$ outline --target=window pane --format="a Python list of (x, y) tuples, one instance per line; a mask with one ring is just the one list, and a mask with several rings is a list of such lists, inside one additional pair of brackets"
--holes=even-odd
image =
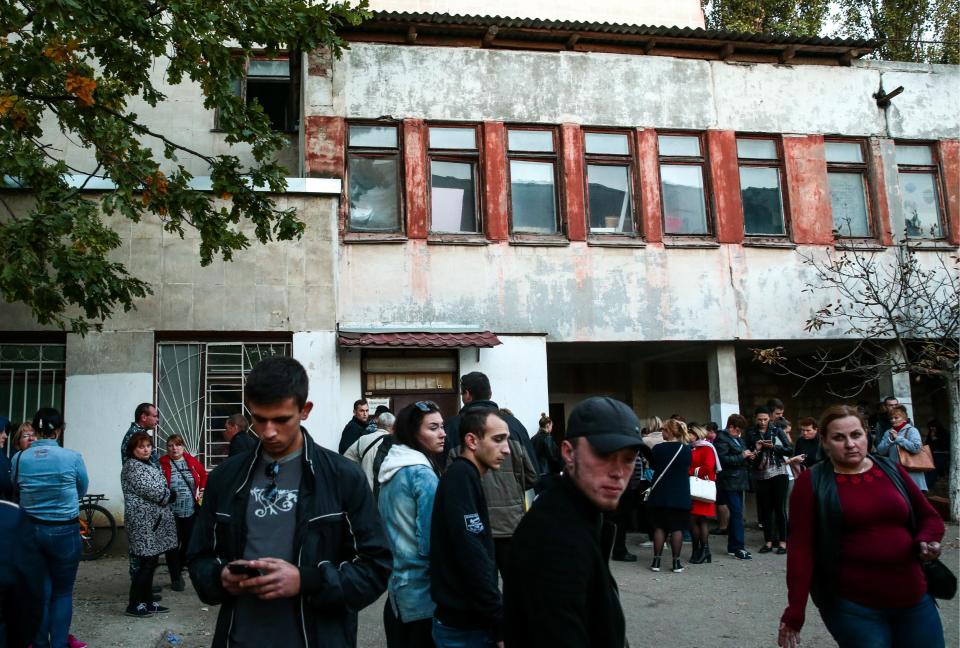
[(775, 168), (740, 167), (741, 193), (745, 224), (745, 233), (749, 235), (781, 235), (785, 234), (780, 187), (779, 171)]
[(287, 59), (273, 60), (251, 59), (248, 66), (248, 76), (289, 77), (289, 63)]
[(870, 236), (865, 193), (864, 179), (861, 173), (842, 173), (830, 172), (828, 176), (832, 207), (834, 228), (840, 237), (866, 237)]
[(544, 233), (557, 233), (556, 202), (554, 164), (550, 162), (515, 161), (510, 161), (511, 185), (511, 204), (514, 231)]
[(508, 134), (509, 146), (509, 150), (514, 151), (549, 152), (554, 152), (553, 131), (510, 130)]
[(863, 153), (861, 144), (850, 142), (829, 142), (825, 142), (826, 159), (828, 162), (847, 163), (863, 163)]
[(773, 140), (755, 139), (741, 139), (737, 138), (737, 143), (738, 157), (750, 159), (778, 159), (775, 142)]
[(687, 156), (696, 157), (700, 156), (700, 137), (690, 136), (658, 135), (659, 156)]
[(357, 231), (385, 232), (400, 230), (398, 178), (398, 161), (396, 157), (384, 158), (366, 158), (350, 156), (348, 170), (350, 206), (350, 230)]
[(476, 130), (472, 128), (449, 128), (431, 127), (429, 130), (429, 147), (433, 149), (465, 149), (476, 150)]
[(593, 154), (629, 155), (629, 147), (627, 135), (623, 134), (609, 133), (585, 133), (585, 145), (586, 153)]
[(630, 233), (634, 231), (630, 197), (629, 166), (594, 165), (588, 166), (588, 194), (591, 231), (600, 233), (605, 232), (619, 232)]
[(702, 167), (693, 165), (660, 165), (665, 228), (666, 234), (708, 234)]
[(940, 220), (938, 196), (935, 175), (927, 173), (900, 173), (899, 176), (907, 235), (911, 237), (922, 238), (939, 238), (943, 236)]
[(440, 161), (431, 161), (431, 232), (477, 232), (474, 167), (471, 163)]
[(349, 126), (349, 146), (358, 147), (397, 148), (397, 130), (395, 126)]
[(921, 145), (907, 145), (897, 144), (895, 147), (895, 156), (898, 164), (919, 165), (929, 165), (933, 164), (932, 154), (929, 146)]

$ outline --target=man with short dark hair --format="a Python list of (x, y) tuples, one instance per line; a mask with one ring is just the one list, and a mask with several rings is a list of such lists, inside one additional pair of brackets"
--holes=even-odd
[(238, 413), (231, 416), (225, 421), (223, 437), (229, 444), (228, 456), (234, 456), (248, 450), (252, 450), (257, 447), (259, 441), (249, 428), (249, 423), (246, 417), (242, 413)]
[(270, 646), (299, 647), (355, 647), (358, 611), (376, 600), (384, 592), (393, 558), (365, 476), (357, 465), (315, 443), (300, 423), (309, 417), (313, 404), (307, 400), (308, 380), (304, 367), (292, 358), (278, 356), (262, 360), (246, 378), (245, 401), (261, 444), (258, 451), (232, 456), (211, 473), (189, 550), (190, 577), (202, 602), (220, 607), (212, 646), (236, 648)]
[(610, 572), (608, 560), (615, 532), (612, 522), (604, 522), (603, 514), (614, 512), (633, 472), (638, 451), (643, 444), (639, 421), (629, 405), (608, 397), (593, 397), (582, 402), (571, 410), (565, 438), (561, 445), (564, 468), (562, 476), (537, 499), (518, 527), (513, 539), (508, 577), (504, 581), (506, 645), (527, 648), (544, 648), (558, 646), (589, 646), (593, 648), (621, 648), (625, 647), (625, 620), (615, 580)]
[(892, 427), (891, 417), (893, 408), (899, 406), (899, 400), (894, 396), (890, 395), (885, 397), (881, 404), (880, 411), (878, 414), (873, 436), (871, 440), (873, 451), (878, 446), (883, 437)]
[(121, 464), (131, 457), (127, 454), (127, 446), (131, 437), (136, 433), (141, 432), (148, 434), (153, 440), (153, 448), (151, 454), (150, 460), (153, 465), (159, 468), (159, 459), (157, 451), (157, 442), (154, 433), (159, 421), (159, 413), (154, 404), (145, 402), (138, 405), (135, 411), (134, 421), (130, 425), (122, 440), (120, 451), (121, 451)]
[(362, 436), (367, 434), (367, 424), (369, 417), (369, 408), (368, 403), (364, 397), (354, 402), (353, 407), (353, 418), (347, 423), (342, 432), (338, 448), (338, 452), (342, 455), (348, 448)]
[(437, 648), (468, 646), (491, 646), (496, 642), (502, 642), (502, 602), (498, 584), (494, 546), (486, 500), (481, 484), (482, 475), (499, 469), (509, 452), (510, 430), (498, 411), (489, 409), (471, 411), (461, 418), (460, 427), (463, 438), (460, 454), (453, 460), (440, 480), (436, 491), (431, 525), (430, 554), (431, 596), (436, 606), (433, 624), (433, 637)]
[(752, 554), (745, 549), (744, 538), (743, 503), (743, 493), (749, 486), (749, 466), (756, 454), (747, 447), (742, 435), (748, 424), (746, 418), (739, 414), (733, 414), (728, 417), (726, 428), (718, 433), (714, 446), (719, 458), (722, 469), (718, 474), (718, 491), (717, 502), (725, 504), (729, 507), (729, 520), (727, 530), (727, 554), (741, 560), (752, 560)]

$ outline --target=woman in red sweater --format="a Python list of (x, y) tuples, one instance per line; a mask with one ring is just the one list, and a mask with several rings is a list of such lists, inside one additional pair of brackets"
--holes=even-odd
[[(712, 563), (712, 557), (708, 543), (709, 537), (709, 531), (708, 520), (716, 519), (716, 509), (715, 502), (708, 502), (692, 499), (690, 528), (692, 540), (692, 555), (689, 562), (693, 564)], [(688, 471), (689, 475), (716, 482), (716, 475), (719, 465), (716, 451), (711, 443), (706, 440), (707, 432), (705, 428), (696, 424), (691, 424), (688, 429), (693, 441), (691, 466)]]
[(945, 645), (942, 623), (932, 598), (927, 594), (921, 561), (937, 559), (945, 529), (942, 520), (904, 470), (885, 458), (868, 455), (868, 435), (863, 421), (855, 407), (833, 406), (824, 413), (819, 430), (826, 460), (798, 476), (790, 502), (790, 550), (787, 563), (788, 605), (781, 619), (778, 643), (783, 648), (797, 648), (808, 595), (812, 595), (827, 628), (840, 647), (941, 648)]

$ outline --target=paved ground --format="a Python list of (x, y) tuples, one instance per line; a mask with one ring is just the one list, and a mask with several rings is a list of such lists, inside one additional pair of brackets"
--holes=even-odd
[[(689, 566), (683, 574), (649, 572), (648, 567), (653, 550), (637, 545), (643, 538), (635, 534), (629, 537), (630, 549), (641, 557), (639, 563), (613, 563), (613, 572), (619, 583), (626, 614), (630, 644), (635, 648), (662, 646), (752, 648), (775, 646), (778, 621), (786, 602), (785, 556), (757, 555), (754, 561), (741, 562), (720, 553), (711, 565)], [(163, 585), (163, 604), (169, 606), (172, 613), (144, 621), (123, 616), (128, 584), (126, 558), (113, 556), (82, 564), (77, 582), (73, 633), (94, 647), (150, 647), (166, 627), (183, 635), (185, 648), (209, 647), (217, 610), (201, 604), (190, 588), (181, 593), (170, 592), (168, 576), (161, 566), (156, 582)], [(361, 613), (359, 647), (378, 648), (385, 645), (382, 632), (382, 600)], [(816, 648), (834, 646), (811, 603), (802, 639), (805, 646)], [(943, 604), (941, 613), (946, 631), (946, 646), (960, 646), (960, 611), (956, 600)], [(960, 532), (956, 526), (948, 526), (943, 560), (957, 571)], [(748, 546), (756, 549), (762, 542), (758, 531), (748, 531)], [(684, 545), (684, 557), (689, 556), (690, 546)], [(715, 542), (715, 549), (724, 549), (720, 542)]]

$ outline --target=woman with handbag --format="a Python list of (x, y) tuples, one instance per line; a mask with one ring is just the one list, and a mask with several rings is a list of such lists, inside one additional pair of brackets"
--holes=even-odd
[[(716, 474), (721, 469), (716, 451), (711, 443), (706, 440), (707, 432), (705, 428), (692, 423), (688, 429), (693, 442), (691, 454), (691, 464), (688, 471), (690, 477), (692, 502), (690, 528), (693, 547), (690, 564), (712, 563), (712, 557), (709, 546), (709, 529), (708, 520), (716, 519)], [(694, 479), (697, 485), (706, 480), (711, 484), (700, 484), (705, 487), (701, 498), (693, 490), (695, 484)], [(713, 499), (709, 500), (710, 490), (712, 490)]]
[(150, 461), (153, 449), (152, 438), (145, 432), (137, 432), (131, 436), (126, 447), (128, 458), (123, 465), (121, 473), (121, 484), (124, 497), (124, 520), (131, 554), (138, 557), (138, 567), (132, 578), (126, 615), (138, 618), (144, 618), (170, 610), (152, 601), (152, 582), (159, 555), (177, 547), (177, 533), (173, 513), (168, 505), (177, 499), (176, 492), (169, 489), (163, 475)]
[(787, 561), (788, 605), (781, 618), (778, 643), (782, 648), (796, 648), (804, 621), (807, 598), (811, 595), (829, 632), (842, 648), (905, 648), (910, 647), (943, 648), (944, 630), (920, 562), (936, 560), (940, 553), (940, 542), (945, 530), (942, 520), (904, 469), (886, 458), (868, 454), (869, 439), (865, 423), (856, 408), (840, 405), (829, 408), (823, 415), (819, 431), (826, 459), (799, 475), (790, 504), (792, 526), (791, 549)]
[[(924, 492), (928, 490), (924, 473), (925, 466), (921, 463), (909, 461), (914, 457), (919, 458), (924, 451), (924, 447), (920, 433), (908, 420), (906, 409), (903, 405), (896, 405), (890, 408), (890, 416), (891, 428), (880, 437), (877, 446), (877, 454), (888, 457), (892, 462), (902, 464), (911, 478), (920, 490)], [(933, 469), (931, 453), (929, 469)]]
[(691, 507), (690, 486), (688, 473), (691, 462), (691, 450), (687, 445), (688, 435), (686, 423), (671, 418), (663, 424), (662, 433), (663, 442), (657, 444), (652, 448), (654, 476), (653, 486), (646, 491), (648, 510), (653, 528), (654, 556), (651, 566), (652, 571), (661, 571), (661, 556), (668, 534), (672, 553), (672, 571), (678, 573), (684, 570), (680, 560), (684, 530), (688, 528)]
[(172, 584), (170, 589), (182, 592), (185, 588), (182, 573), (186, 565), (186, 555), (203, 490), (205, 489), (207, 474), (202, 464), (184, 449), (184, 441), (181, 435), (175, 434), (168, 437), (166, 444), (167, 453), (160, 458), (160, 467), (166, 479), (168, 488), (177, 493), (176, 499), (170, 506), (174, 516), (177, 531), (178, 547), (165, 553)]

